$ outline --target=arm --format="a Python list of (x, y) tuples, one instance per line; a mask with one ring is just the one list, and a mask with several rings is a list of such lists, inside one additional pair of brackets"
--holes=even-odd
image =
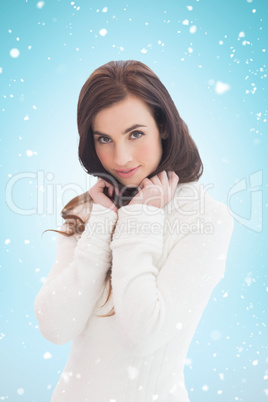
[[(74, 236), (68, 237), (61, 234), (58, 235), (56, 259), (45, 283), (35, 299), (34, 308), (39, 324), (43, 336), (50, 341), (57, 344), (63, 344), (71, 340), (80, 334), (84, 328), (88, 319), (92, 313), (94, 307), (103, 290), (106, 275), (111, 263), (111, 256), (110, 243), (112, 230), (117, 217), (116, 213), (100, 205), (93, 204), (91, 215), (80, 238), (77, 242)], [(65, 225), (63, 225), (61, 230), (65, 230)]]
[[(157, 264), (161, 256), (163, 245), (163, 235), (164, 221), (163, 210), (155, 208), (156, 214), (149, 216), (143, 204), (123, 207), (119, 211), (119, 218), (114, 238), (111, 244), (113, 256), (112, 282), (114, 303), (116, 318), (122, 337), (122, 344), (125, 349), (137, 354), (144, 354), (152, 352), (163, 345), (176, 335), (183, 335), (183, 330), (193, 334), (214, 288), (224, 275), (226, 255), (233, 229), (233, 219), (224, 205), (219, 203), (213, 203), (205, 215), (199, 215), (208, 223), (212, 223), (214, 234), (208, 234), (184, 233), (174, 234), (171, 249), (160, 270)], [(175, 219), (179, 218), (179, 223), (188, 221), (189, 226), (198, 218), (183, 217), (177, 214)], [(150, 234), (142, 233), (142, 225), (146, 228), (145, 223), (153, 225)], [(136, 206), (135, 219), (129, 217)]]

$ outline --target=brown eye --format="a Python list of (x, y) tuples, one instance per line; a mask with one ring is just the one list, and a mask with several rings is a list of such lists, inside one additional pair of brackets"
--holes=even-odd
[(110, 138), (101, 136), (99, 137), (98, 137), (97, 141), (102, 144), (106, 144), (109, 143)]
[(137, 139), (143, 136), (145, 134), (143, 132), (139, 131), (134, 131), (136, 132), (132, 132), (130, 136), (134, 136), (134, 139)]

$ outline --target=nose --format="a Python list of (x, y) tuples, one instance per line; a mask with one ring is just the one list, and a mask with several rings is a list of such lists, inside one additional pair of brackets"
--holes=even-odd
[(127, 165), (133, 160), (133, 156), (131, 150), (127, 145), (123, 144), (117, 144), (114, 151), (114, 162), (117, 168), (119, 168), (123, 167)]

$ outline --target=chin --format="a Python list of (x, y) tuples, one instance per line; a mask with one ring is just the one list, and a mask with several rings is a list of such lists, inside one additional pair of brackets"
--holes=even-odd
[(139, 184), (131, 182), (132, 183), (123, 183), (121, 182), (122, 185), (127, 188), (132, 188), (140, 186), (139, 185)]

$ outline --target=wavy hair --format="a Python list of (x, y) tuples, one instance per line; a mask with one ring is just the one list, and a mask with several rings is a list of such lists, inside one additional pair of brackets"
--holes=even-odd
[[(113, 184), (116, 183), (122, 190), (122, 185), (104, 169), (96, 153), (92, 131), (93, 120), (97, 113), (106, 108), (125, 99), (130, 95), (134, 96), (143, 101), (152, 113), (161, 135), (163, 152), (160, 163), (156, 170), (147, 177), (150, 178), (164, 170), (173, 170), (179, 177), (181, 183), (197, 181), (203, 173), (203, 165), (196, 145), (191, 137), (187, 126), (180, 116), (176, 107), (168, 91), (155, 73), (147, 66), (141, 62), (132, 60), (124, 61), (111, 61), (99, 67), (92, 73), (83, 86), (80, 92), (77, 109), (77, 121), (79, 136), (79, 144), (78, 151), (80, 163), (88, 174), (98, 177), (104, 177)], [(70, 236), (82, 233), (89, 218), (93, 200), (87, 192), (72, 199), (60, 212), (67, 225), (67, 232), (53, 230), (66, 236)], [(123, 201), (113, 195), (112, 199), (118, 207), (128, 204), (138, 190), (137, 188), (125, 188)], [(102, 307), (107, 303), (112, 292), (111, 266), (106, 275), (106, 284), (109, 280), (109, 289), (107, 298)], [(97, 316), (107, 317), (115, 314), (114, 308), (107, 314)], [(85, 216), (81, 216), (77, 210), (87, 209)]]

